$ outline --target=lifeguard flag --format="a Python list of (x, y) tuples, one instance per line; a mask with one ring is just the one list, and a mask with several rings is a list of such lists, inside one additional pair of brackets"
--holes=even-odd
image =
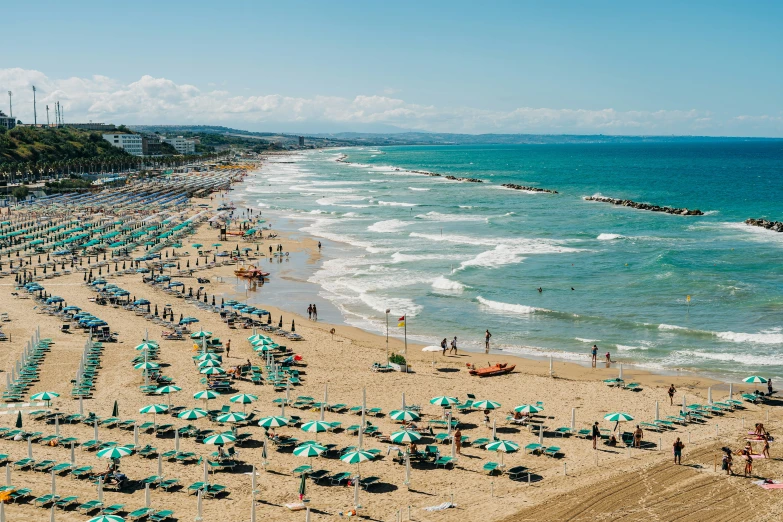
[(402, 317), (398, 319), (398, 327), (404, 327), (405, 325), (405, 316), (402, 316)]
[(690, 302), (691, 298), (690, 294), (689, 296), (688, 294), (686, 297), (687, 302)]

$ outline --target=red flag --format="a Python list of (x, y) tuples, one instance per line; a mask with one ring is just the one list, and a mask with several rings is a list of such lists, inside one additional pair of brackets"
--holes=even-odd
[(402, 316), (402, 317), (397, 320), (399, 321), (403, 321), (405, 320), (405, 316)]

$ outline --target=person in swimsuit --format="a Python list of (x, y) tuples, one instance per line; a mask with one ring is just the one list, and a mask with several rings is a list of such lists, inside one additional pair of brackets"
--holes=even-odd
[(641, 449), (641, 442), (643, 438), (643, 430), (641, 429), (639, 425), (637, 425), (636, 429), (633, 434), (633, 437), (634, 447)]
[(441, 343), (442, 353), (443, 357), (444, 356), (446, 355), (447, 347), (447, 340), (448, 339), (444, 338)]
[(762, 454), (765, 458), (769, 459), (770, 457), (769, 450), (770, 446), (768, 438), (765, 434), (763, 437), (763, 445)]
[(600, 437), (601, 435), (600, 430), (598, 426), (598, 422), (596, 421), (593, 426), (592, 429), (592, 438), (593, 448), (595, 451), (597, 445), (597, 441)]
[(490, 339), (492, 335), (487, 328), (485, 335), (485, 353), (489, 353), (490, 343)]
[(681, 464), (682, 449), (684, 448), (684, 445), (681, 441), (678, 436), (673, 445), (674, 461), (675, 464)]
[(595, 367), (597, 362), (597, 356), (598, 350), (597, 345), (593, 345), (591, 353), (593, 367)]
[(673, 398), (676, 392), (676, 388), (675, 388), (674, 384), (671, 384), (669, 389), (668, 390), (668, 394), (670, 398), (670, 405), (673, 405)]
[(744, 476), (746, 477), (749, 475), (753, 476), (752, 475), (753, 460), (751, 455), (750, 452), (745, 452), (744, 459), (745, 457), (745, 463)]

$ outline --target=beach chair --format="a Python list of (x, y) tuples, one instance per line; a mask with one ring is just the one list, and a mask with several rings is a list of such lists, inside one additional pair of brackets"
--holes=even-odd
[(209, 484), (204, 487), (203, 491), (203, 495), (208, 498), (213, 498), (226, 491), (226, 487), (222, 485), (218, 484)]
[(47, 494), (42, 496), (38, 497), (33, 500), (33, 504), (42, 507), (50, 503), (54, 502), (60, 498), (58, 495)]
[(13, 503), (18, 501), (21, 502), (21, 500), (32, 496), (30, 488), (20, 488), (22, 489), (15, 490), (10, 494), (9, 501)]
[(530, 474), (527, 468), (523, 466), (518, 466), (510, 468), (506, 472), (506, 473), (510, 480), (516, 481), (520, 479), (522, 476)]
[(302, 465), (292, 470), (292, 475), (297, 477), (301, 477), (302, 475), (307, 474), (312, 470), (312, 467), (308, 465)]
[(158, 511), (149, 515), (148, 520), (155, 522), (162, 522), (168, 519), (173, 518), (174, 511), (170, 510), (161, 510), (163, 511)]
[(28, 458), (24, 458), (22, 459), (14, 462), (12, 466), (16, 469), (33, 468), (31, 467), (35, 465), (36, 461), (33, 459)]
[(551, 446), (543, 450), (544, 454), (551, 457), (555, 457), (559, 452), (560, 454), (560, 449), (559, 447)]
[(136, 510), (127, 514), (127, 520), (135, 521), (147, 517), (151, 514), (154, 513), (154, 509), (145, 507)]
[(92, 468), (92, 466), (81, 466), (71, 470), (70, 475), (71, 475), (77, 478), (82, 478), (90, 475)]
[(145, 478), (141, 480), (141, 483), (147, 485), (147, 484), (152, 487), (156, 486), (161, 480), (163, 478), (157, 475), (153, 475), (155, 476), (150, 476)]
[(91, 511), (99, 509), (103, 507), (103, 503), (97, 500), (92, 500), (77, 506), (76, 510), (84, 514), (86, 514)]
[(170, 489), (180, 485), (179, 479), (173, 478), (171, 479), (165, 479), (159, 482), (158, 487), (163, 490), (168, 492)]
[(526, 453), (530, 452), (528, 453), (534, 454), (537, 452), (542, 452), (544, 448), (544, 446), (540, 444), (536, 443), (532, 443), (527, 445), (523, 448), (525, 452)]
[(59, 508), (64, 510), (70, 507), (74, 504), (78, 503), (78, 496), (67, 496), (56, 501), (55, 506)]
[(324, 480), (328, 476), (330, 472), (324, 469), (320, 469), (322, 470), (317, 470), (309, 473), (308, 476), (314, 483), (318, 484), (322, 480)]
[(447, 433), (438, 433), (435, 437), (436, 441), (441, 444), (444, 444), (450, 441), (451, 437), (452, 436)]
[(115, 515), (119, 512), (123, 510), (124, 506), (124, 504), (115, 504), (110, 506), (109, 506), (102, 509), (102, 515)]
[(371, 487), (380, 482), (380, 477), (371, 476), (366, 478), (360, 478), (359, 481), (360, 487), (368, 491), (369, 491)]
[(480, 438), (478, 439), (477, 439), (472, 442), (472, 446), (475, 447), (482, 448), (492, 441), (491, 440), (487, 438)]
[(32, 469), (35, 471), (44, 471), (42, 472), (48, 471), (57, 463), (52, 460), (44, 460), (40, 461), (33, 465)]
[(329, 477), (330, 484), (337, 486), (342, 485), (349, 480), (351, 476), (351, 472), (338, 472)]
[(482, 468), (488, 475), (493, 475), (495, 471), (501, 471), (497, 468), (499, 468), (499, 464), (495, 462), (489, 462), (485, 463)]
[(564, 437), (572, 434), (572, 432), (571, 428), (567, 427), (560, 427), (556, 429), (555, 428), (554, 433), (559, 435), (562, 437)]
[(441, 456), (436, 459), (434, 463), (435, 467), (442, 467), (445, 469), (454, 469), (454, 460), (449, 456)]
[(660, 432), (662, 431), (662, 427), (660, 425), (653, 423), (646, 422), (642, 422), (638, 425), (646, 430), (654, 431), (656, 432)]
[(638, 383), (633, 382), (631, 383), (625, 384), (623, 387), (624, 390), (635, 391), (640, 391), (642, 386)]

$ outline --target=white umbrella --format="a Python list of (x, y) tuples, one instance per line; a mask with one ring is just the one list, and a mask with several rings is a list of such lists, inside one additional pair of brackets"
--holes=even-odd
[(27, 439), (28, 453), (28, 457), (29, 459), (33, 459), (32, 442), (31, 438), (29, 438)]
[(99, 502), (103, 502), (103, 476), (101, 475), (98, 480), (97, 488), (98, 496), (98, 500)]
[(52, 504), (51, 508), (50, 509), (50, 522), (55, 522), (55, 504)]
[(145, 485), (145, 507), (149, 508), (151, 505), (151, 501), (149, 483), (148, 483), (146, 484)]
[(9, 461), (6, 465), (6, 484), (7, 486), (11, 486), (11, 469), (12, 463)]
[(572, 432), (575, 431), (575, 408), (572, 408), (571, 423), (571, 427), (570, 427)]
[(204, 466), (203, 473), (204, 471), (203, 477), (203, 481), (205, 484), (209, 484), (209, 479), (208, 468), (206, 458), (204, 461)]
[(163, 475), (163, 465), (162, 454), (159, 453), (157, 457), (157, 475), (160, 477), (164, 476)]
[(56, 495), (56, 475), (53, 469), (51, 472), (51, 493), (53, 496)]
[(93, 425), (94, 423), (94, 440), (98, 441), (99, 440), (98, 423), (97, 419), (95, 419)]
[(175, 430), (175, 438), (174, 443), (175, 447), (175, 451), (179, 453), (180, 449), (179, 451), (180, 444), (179, 431), (177, 430)]
[(60, 435), (59, 416), (58, 414), (56, 417), (55, 415), (55, 435), (58, 436)]
[(409, 487), (411, 480), (411, 472), (410, 457), (410, 453), (406, 453), (406, 458), (405, 465), (406, 463), (405, 480), (405, 485)]
[(197, 516), (195, 520), (199, 522), (203, 520), (202, 498), (202, 491), (203, 490), (199, 489), (197, 495), (198, 495), (197, 502)]
[(427, 346), (422, 349), (423, 352), (432, 352), (432, 366), (434, 367), (435, 362), (435, 358), (434, 356), (435, 352), (439, 352), (443, 350), (440, 346), (436, 346), (432, 345), (434, 346)]
[(74, 466), (76, 461), (75, 456), (75, 448), (73, 440), (70, 445), (70, 462), (72, 466)]

